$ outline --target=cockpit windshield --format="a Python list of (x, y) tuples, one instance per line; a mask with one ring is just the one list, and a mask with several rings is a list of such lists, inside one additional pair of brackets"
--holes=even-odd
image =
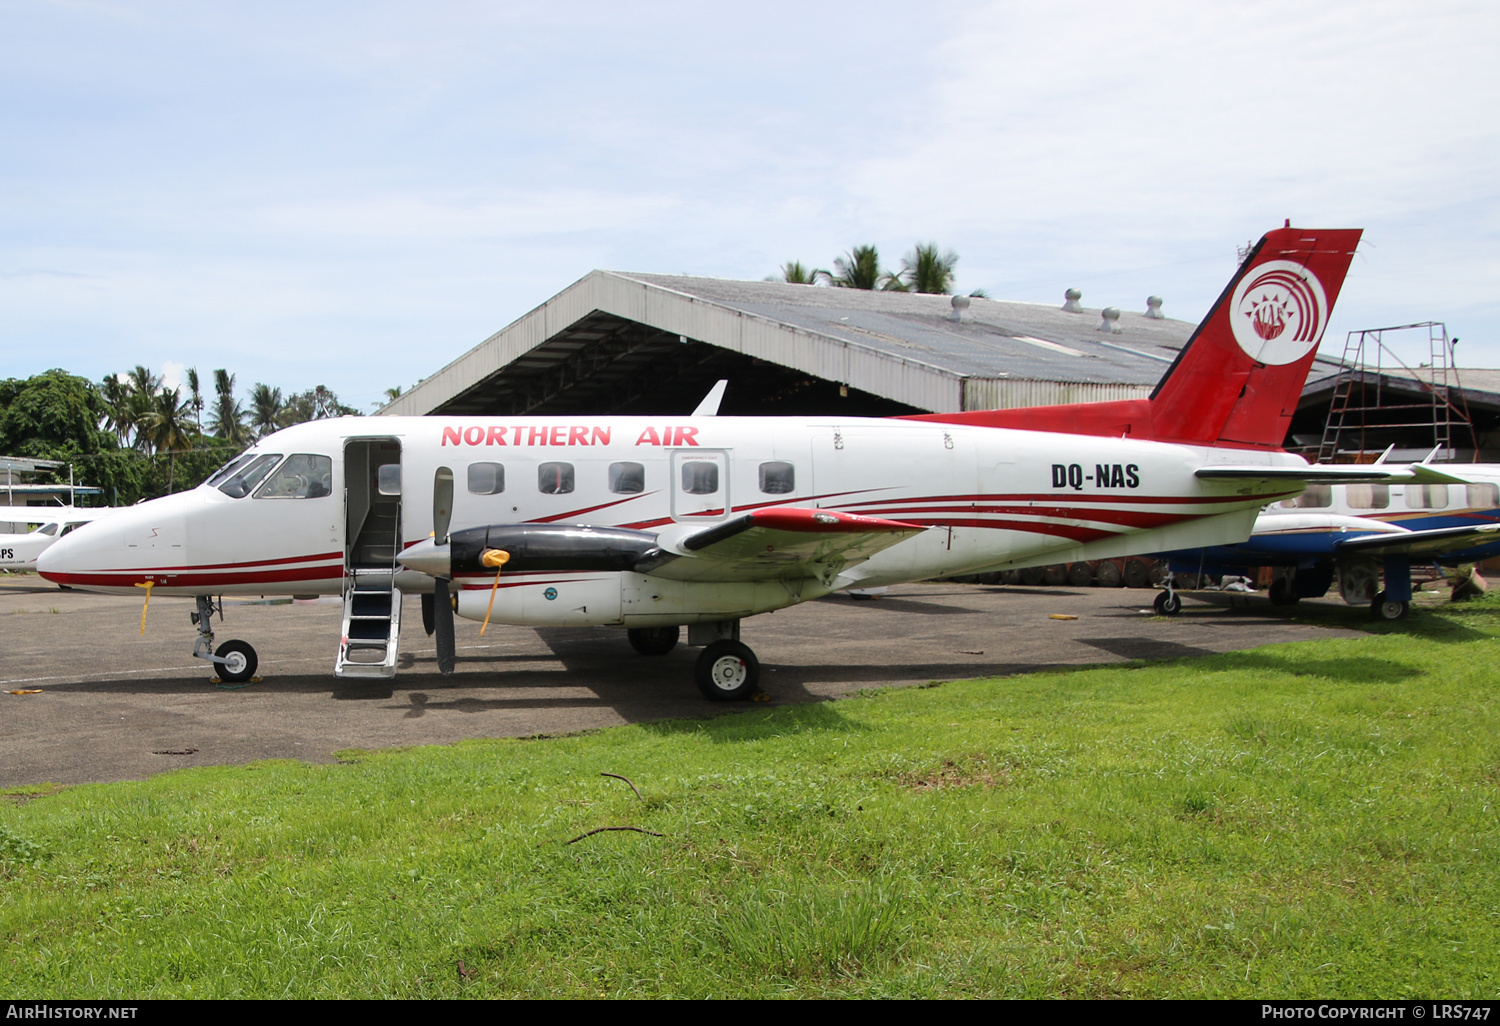
[(281, 454), (257, 454), (241, 467), (232, 464), (223, 471), (217, 477), (228, 471), (235, 471), (218, 486), (219, 490), (232, 498), (241, 498), (248, 494), (272, 469), (282, 458)]
[(256, 499), (273, 498), (287, 498), (294, 499), (317, 498), (330, 495), (332, 490), (332, 460), (328, 456), (312, 454), (293, 454), (281, 466), (255, 493)]
[(213, 474), (205, 483), (208, 487), (217, 487), (225, 480), (238, 468), (242, 466), (252, 458), (253, 454), (243, 453), (232, 459)]

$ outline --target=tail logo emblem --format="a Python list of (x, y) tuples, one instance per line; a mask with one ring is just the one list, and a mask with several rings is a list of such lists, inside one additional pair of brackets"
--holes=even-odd
[(1236, 286), (1230, 305), (1232, 331), (1237, 343), (1246, 354), (1261, 364), (1280, 365), (1294, 363), (1316, 348), (1326, 326), (1328, 304), (1325, 291), (1316, 276), (1302, 264), (1286, 260), (1274, 260), (1255, 266)]

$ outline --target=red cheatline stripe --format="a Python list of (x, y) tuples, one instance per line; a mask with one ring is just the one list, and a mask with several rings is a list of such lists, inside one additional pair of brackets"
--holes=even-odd
[(659, 493), (660, 490), (633, 495), (620, 499), (576, 510), (536, 519), (528, 522), (533, 523), (549, 523), (597, 511), (640, 499), (646, 498)]
[(134, 570), (109, 573), (53, 573), (44, 575), (55, 583), (82, 586), (103, 586), (124, 587), (139, 581), (152, 580), (159, 587), (214, 587), (253, 583), (264, 584), (299, 581), (332, 580), (342, 577), (342, 566), (330, 567), (307, 567), (288, 570), (251, 572), (185, 573)]
[(1061, 502), (1076, 503), (1117, 503), (1129, 505), (1164, 504), (1200, 504), (1243, 503), (1247, 501), (1270, 502), (1288, 492), (1252, 497), (1243, 495), (1221, 496), (1139, 496), (1126, 493), (1089, 495), (1058, 492), (1054, 493), (1017, 493), (963, 494), (905, 497), (855, 502), (846, 505), (855, 506), (888, 505), (894, 503), (967, 502), (1038, 502), (1053, 504)]

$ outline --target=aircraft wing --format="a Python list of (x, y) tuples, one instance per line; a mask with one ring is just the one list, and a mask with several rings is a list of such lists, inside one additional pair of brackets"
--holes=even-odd
[(1500, 542), (1500, 524), (1488, 524), (1476, 527), (1457, 527), (1410, 531), (1394, 534), (1369, 535), (1336, 542), (1335, 549), (1339, 554), (1353, 553), (1377, 556), (1407, 556), (1438, 557), (1446, 553), (1460, 552), (1475, 546)]
[(1261, 465), (1221, 465), (1204, 467), (1195, 471), (1195, 476), (1204, 479), (1253, 479), (1298, 481), (1310, 483), (1360, 483), (1364, 482), (1446, 484), (1467, 483), (1467, 479), (1424, 465), (1407, 465), (1352, 464), (1348, 465), (1310, 465), (1303, 467), (1276, 467)]
[(831, 579), (845, 568), (927, 529), (921, 525), (827, 510), (790, 507), (776, 507), (751, 511), (681, 538), (672, 548), (659, 550), (635, 565), (634, 571), (667, 579), (728, 582), (825, 577)]

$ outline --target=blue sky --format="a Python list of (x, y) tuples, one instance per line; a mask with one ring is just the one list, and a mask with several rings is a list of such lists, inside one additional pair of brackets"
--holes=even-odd
[(0, 2), (0, 377), (60, 367), (94, 378), (141, 363), (158, 370), (229, 368), (244, 391), (259, 380), (293, 391), (325, 383), (359, 408), (430, 373), (595, 267), (759, 280), (792, 258), (823, 267), (855, 244), (876, 243), (891, 266), (918, 240), (959, 251), (958, 285), (1002, 298), (1054, 303), (1074, 284), (1088, 306), (1143, 307), (1147, 293), (1163, 294), (1169, 315), (1197, 321), (1233, 272), (1236, 247), (1281, 223), (1367, 229), (1324, 345), (1340, 348), (1347, 330), (1440, 319), (1460, 338), (1459, 365), (1500, 367), (1500, 61), (1500, 6), (1474, 3), (942, 3), (861, 5), (652, 3), (226, 3)]

